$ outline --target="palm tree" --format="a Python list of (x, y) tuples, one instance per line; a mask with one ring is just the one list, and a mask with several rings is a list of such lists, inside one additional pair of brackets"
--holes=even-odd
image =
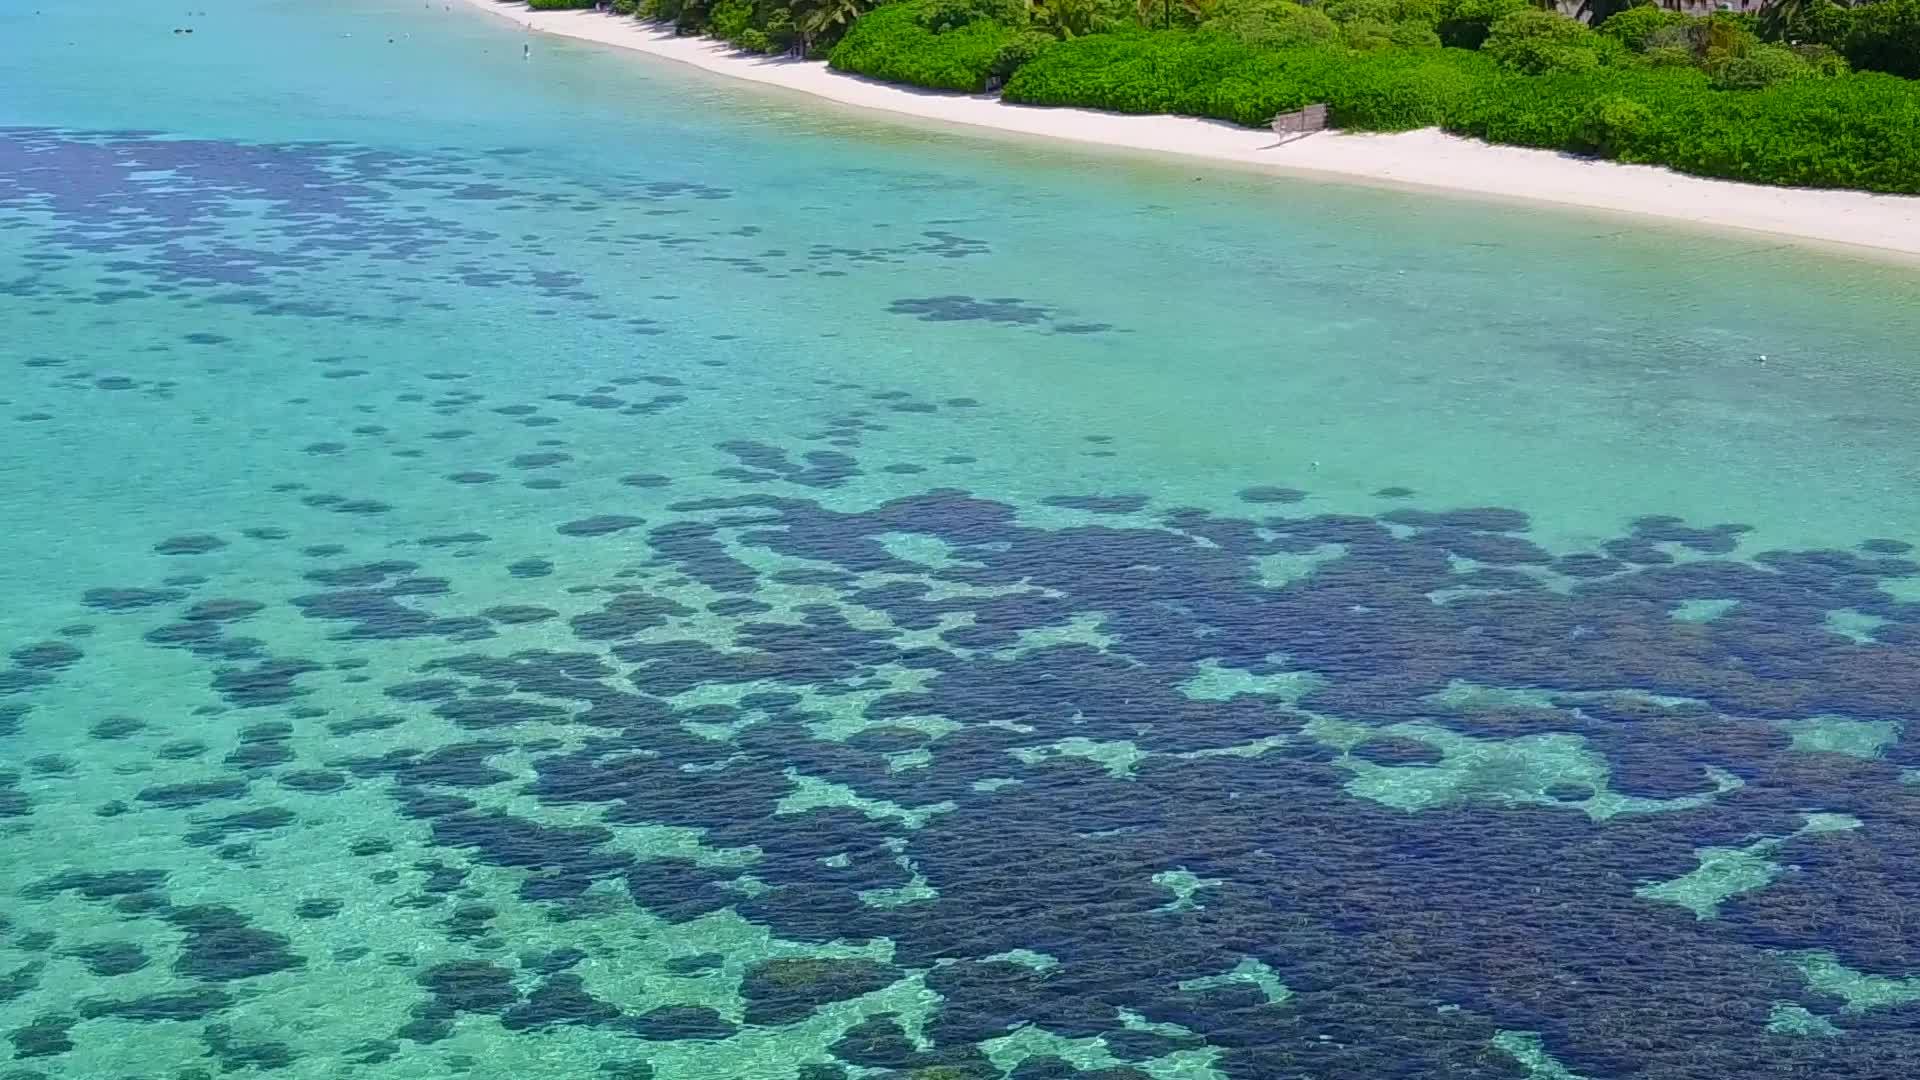
[(1763, 37), (1768, 40), (1779, 40), (1784, 38), (1787, 26), (1798, 19), (1807, 6), (1806, 0), (1773, 0), (1763, 6), (1759, 15), (1758, 27)]
[(1635, 0), (1536, 0), (1536, 6), (1597, 27), (1612, 15), (1635, 5)]
[(1589, 25), (1597, 27), (1611, 16), (1634, 6), (1631, 0), (1583, 0), (1580, 4), (1580, 15)]
[(1062, 38), (1070, 38), (1090, 34), (1099, 15), (1095, 0), (1039, 0), (1034, 10), (1034, 21)]
[(1171, 28), (1175, 10), (1184, 10), (1192, 19), (1195, 24), (1205, 23), (1219, 9), (1219, 0), (1136, 0), (1136, 12), (1138, 23), (1150, 27), (1157, 21), (1165, 28)]
[[(1791, 32), (1820, 0), (1768, 0), (1761, 9), (1759, 16), (1759, 30), (1763, 39), (1771, 41), (1785, 41)], [(1840, 7), (1855, 7), (1855, 0), (1830, 0)]]
[(816, 39), (828, 36), (836, 37), (862, 15), (871, 9), (866, 0), (821, 0), (796, 21), (802, 37), (803, 51), (810, 54)]

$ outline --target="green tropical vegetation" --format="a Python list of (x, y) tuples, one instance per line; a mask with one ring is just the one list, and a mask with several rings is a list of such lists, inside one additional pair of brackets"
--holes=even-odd
[[(1361, 132), (1435, 127), (1497, 143), (1553, 149), (1750, 182), (1920, 194), (1920, 0), (1776, 0), (1756, 14), (1691, 15), (1634, 0), (1107, 0), (613, 0), (615, 10), (724, 40), (746, 51), (825, 58), (837, 69), (895, 83), (973, 93), (997, 90), (1009, 101), (1135, 113), (1170, 113), (1263, 127), (1275, 114), (1325, 102), (1333, 126)], [(536, 6), (590, 6), (590, 0), (534, 0)]]

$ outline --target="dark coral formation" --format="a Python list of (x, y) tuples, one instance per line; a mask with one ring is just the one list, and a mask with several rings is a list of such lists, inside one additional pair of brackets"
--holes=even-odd
[[(597, 734), (579, 749), (539, 755), (532, 792), (545, 801), (603, 803), (609, 820), (699, 826), (712, 846), (756, 846), (754, 895), (720, 889), (736, 872), (618, 853), (607, 830), (548, 826), (429, 794), (494, 777), (416, 773), (402, 807), (432, 820), (437, 842), (502, 865), (536, 868), (522, 897), (561, 902), (613, 880), (654, 913), (681, 919), (728, 906), (794, 940), (892, 939), (900, 965), (929, 968), (927, 982), (945, 998), (928, 1033), (936, 1047), (968, 1047), (1029, 1022), (1070, 1037), (1100, 1035), (1138, 1061), (1182, 1047), (1181, 1039), (1125, 1029), (1115, 1004), (1204, 1036), (1229, 1074), (1518, 1076), (1515, 1060), (1490, 1045), (1496, 1029), (1538, 1030), (1570, 1069), (1693, 1076), (1694, 1038), (1619, 1040), (1616, 1031), (1668, 1032), (1711, 994), (1717, 1050), (1789, 1071), (1838, 1054), (1862, 1068), (1900, 1052), (1898, 1033), (1863, 1026), (1844, 1044), (1799, 1043), (1766, 1031), (1768, 1009), (1782, 1000), (1833, 1013), (1771, 950), (1826, 947), (1869, 971), (1907, 971), (1920, 953), (1873, 905), (1905, 902), (1898, 875), (1857, 876), (1863, 856), (1910, 806), (1892, 764), (1796, 753), (1769, 720), (1826, 712), (1897, 717), (1920, 666), (1890, 661), (1913, 645), (1839, 637), (1821, 627), (1825, 612), (1847, 606), (1907, 627), (1917, 615), (1878, 587), (1908, 563), (1833, 553), (1763, 555), (1758, 562), (1615, 563), (1551, 593), (1527, 578), (1483, 578), (1442, 602), (1477, 565), (1552, 565), (1511, 510), (1395, 511), (1388, 521), (1330, 516), (1249, 521), (1178, 510), (1168, 529), (1017, 526), (1010, 507), (939, 490), (853, 515), (774, 496), (706, 503), (682, 513), (751, 514), (742, 524), (654, 530), (656, 558), (688, 579), (753, 590), (760, 578), (714, 542), (721, 534), (809, 564), (1000, 588), (938, 602), (908, 583), (846, 594), (904, 629), (932, 627), (949, 611), (971, 616), (945, 639), (970, 651), (1008, 647), (1026, 630), (1095, 611), (1120, 653), (1067, 643), (1007, 654), (895, 645), (892, 630), (859, 629), (833, 606), (802, 607), (797, 625), (739, 613), (730, 651), (660, 635), (691, 610), (631, 587), (573, 628), (584, 644), (609, 643), (615, 667), (599, 652), (459, 656), (436, 663), (436, 712), (503, 732), (555, 716), (538, 702), (568, 699)], [(1471, 797), (1414, 814), (1347, 795), (1351, 766), (1301, 734), (1304, 715), (1260, 695), (1198, 702), (1179, 689), (1204, 663), (1268, 674), (1276, 651), (1320, 679), (1301, 707), (1374, 721), (1413, 721), (1481, 740), (1566, 732), (1605, 756), (1616, 792), (1649, 797), (1714, 796), (1692, 809), (1599, 820), (1557, 808), (1598, 794), (1585, 782), (1548, 782), (1531, 806)], [(1695, 848), (1791, 832), (1806, 807), (1875, 813), (1873, 840), (1796, 842), (1794, 861), (1826, 869), (1738, 897), (1715, 923), (1632, 894), (1632, 883), (1690, 872)], [(888, 664), (924, 672), (924, 690), (879, 695), (864, 710), (877, 729), (839, 744), (808, 737), (799, 697), (764, 693), (677, 714), (655, 696), (718, 683), (854, 686)], [(792, 1022), (821, 1004), (882, 989), (902, 972), (870, 961), (799, 958), (762, 962), (743, 983), (751, 1024)], [(775, 814), (798, 772), (904, 807), (950, 805), (909, 829), (844, 807)], [(1069, 738), (1129, 741), (1148, 753), (1124, 777), (1068, 756), (1010, 765), (1009, 751)], [(959, 1068), (868, 1024), (835, 1050), (846, 1061), (894, 1069)], [(1448, 768), (1436, 742), (1383, 732), (1354, 745), (1352, 759), (1394, 769)], [(573, 986), (547, 984), (514, 1013), (521, 1024), (615, 1021)], [(1440, 702), (1455, 681), (1562, 691), (1564, 703), (1523, 708)], [(1259, 584), (1252, 558), (1333, 545), (1343, 554), (1279, 589)], [(962, 559), (934, 571), (896, 558), (874, 538), (901, 532), (943, 540)], [(1740, 530), (1640, 522), (1634, 541), (1718, 550)], [(909, 882), (888, 838), (900, 840), (938, 896), (896, 910), (860, 899)], [(1253, 957), (1293, 991), (1278, 1004), (1244, 982), (1181, 991)], [(1739, 612), (1699, 625), (1669, 618), (1674, 602), (1698, 595), (1739, 599)], [(1215, 881), (1178, 911), (1152, 877), (1174, 866)], [(1052, 973), (977, 957), (1037, 942), (1060, 961)], [(938, 738), (885, 730), (892, 718), (932, 714), (964, 725)], [(1173, 758), (1276, 737), (1288, 741), (1262, 754)], [(723, 745), (684, 732), (676, 719), (737, 726)], [(680, 1027), (694, 1018), (651, 1014), (622, 1021), (638, 1031)], [(909, 750), (932, 756), (928, 768), (896, 771), (884, 756)], [(1856, 919), (1836, 938), (1830, 920), (1782, 917), (1821, 908)], [(1647, 942), (1626, 957), (1595, 950), (1596, 939)], [(1744, 786), (1718, 796), (1708, 768), (1739, 777)], [(1011, 774), (1028, 782), (983, 793), (975, 781)], [(1695, 706), (1653, 706), (1649, 693), (1697, 699)], [(425, 754), (381, 765), (403, 777)], [(1586, 979), (1577, 1008), (1559, 988)]]

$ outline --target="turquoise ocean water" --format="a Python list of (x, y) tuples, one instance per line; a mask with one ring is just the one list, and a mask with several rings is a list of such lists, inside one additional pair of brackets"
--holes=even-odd
[(0, 710), (0, 1078), (422, 1077), (687, 1078), (1899, 1077), (1920, 1061), (1920, 790), (1908, 721), (1920, 696), (1919, 281), (1912, 269), (1611, 219), (1260, 177), (900, 127), (580, 44), (544, 39), (443, 4), (213, 0), (186, 10), (0, 2)]

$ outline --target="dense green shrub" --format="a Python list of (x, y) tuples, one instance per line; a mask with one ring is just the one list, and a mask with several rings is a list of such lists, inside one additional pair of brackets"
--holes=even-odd
[[(1853, 10), (1820, 0), (1775, 10), (1760, 41), (1753, 17), (1720, 14), (1704, 18), (1592, 0), (1596, 14), (1612, 13), (1595, 30), (1520, 0), (1324, 0), (1324, 6), (1275, 0), (893, 0), (866, 12), (867, 0), (639, 0), (615, 0), (616, 9), (670, 22), (685, 32), (708, 32), (745, 49), (775, 53), (799, 44), (830, 53), (833, 67), (911, 86), (977, 92), (1004, 79), (1010, 102), (1212, 117), (1252, 126), (1311, 103), (1326, 103), (1335, 127), (1385, 132), (1430, 126), (1495, 142), (1660, 164), (1699, 175), (1772, 183), (1920, 194), (1920, 81), (1849, 71), (1846, 63), (1920, 77), (1920, 0), (1885, 0)], [(590, 6), (592, 0), (531, 0), (542, 8)], [(1146, 30), (1138, 25), (1150, 19), (1198, 29)]]
[[(831, 67), (887, 81), (937, 89), (982, 92), (1000, 60), (1003, 51), (1021, 32), (985, 16), (954, 24), (952, 0), (906, 0), (881, 6), (858, 20), (831, 53)], [(929, 29), (926, 22), (949, 28), (939, 32)]]
[(1610, 93), (1593, 99), (1587, 106), (1576, 146), (1570, 147), (1610, 157), (1616, 157), (1644, 141), (1657, 122), (1652, 109), (1641, 102), (1622, 94)]
[(739, 45), (744, 34), (753, 28), (754, 5), (753, 0), (720, 0), (709, 11), (708, 31), (711, 35)]
[(1852, 69), (1847, 61), (1833, 47), (1822, 44), (1801, 44), (1792, 47), (1794, 52), (1809, 64), (1814, 74), (1829, 77), (1846, 74)]
[(1442, 43), (1437, 33), (1431, 25), (1423, 22), (1400, 22), (1391, 27), (1390, 39), (1393, 45), (1404, 47), (1415, 48), (1439, 48)]
[(1370, 65), (1360, 70), (1332, 103), (1332, 119), (1338, 126), (1362, 130), (1397, 131), (1445, 125), (1474, 93), (1478, 80), (1468, 69), (1450, 61), (1437, 51), (1423, 62), (1403, 65)]
[[(1558, 150), (1591, 151), (1591, 145), (1584, 137), (1589, 122), (1588, 107), (1606, 91), (1594, 86), (1593, 76), (1562, 74), (1533, 77), (1505, 74), (1484, 81), (1466, 106), (1444, 126), (1449, 130), (1495, 143)], [(1698, 77), (1690, 68), (1686, 74)]]
[(1394, 49), (1358, 54), (1336, 48), (1261, 50), (1221, 34), (1173, 32), (1105, 34), (1063, 43), (1020, 69), (1009, 82), (1004, 95), (1010, 100), (1034, 104), (1074, 105), (1136, 113), (1166, 112), (1218, 118), (1252, 126), (1264, 125), (1273, 115), (1319, 102), (1328, 103), (1336, 125), (1372, 129), (1401, 129), (1439, 123), (1471, 95), (1476, 81), (1493, 75), (1492, 64), (1477, 53), (1434, 49)]
[(1327, 0), (1322, 8), (1328, 16), (1340, 23), (1365, 22), (1391, 24), (1398, 19), (1398, 6), (1395, 0)]
[(1890, 76), (1871, 74), (1828, 79), (1797, 79), (1757, 92), (1719, 94), (1674, 103), (1664, 121), (1676, 133), (1670, 143), (1652, 149), (1662, 162), (1693, 173), (1782, 184), (1920, 193), (1920, 104), (1913, 84)]
[(1259, 61), (1293, 56), (1290, 52), (1268, 53), (1222, 34), (1167, 32), (1121, 32), (1073, 39), (1043, 52), (1012, 75), (1003, 94), (1007, 100), (1040, 105), (1077, 105), (1130, 113), (1172, 113), (1215, 117), (1250, 125), (1259, 125), (1276, 112), (1299, 107), (1307, 102), (1273, 89), (1286, 59), (1265, 66)]
[[(1073, 39), (1043, 52), (1013, 74), (1002, 96), (1007, 100), (1040, 105), (1076, 105), (1132, 113), (1183, 113), (1189, 115), (1212, 115), (1189, 94), (1187, 70), (1203, 62), (1213, 83), (1224, 83), (1235, 77), (1228, 56), (1256, 55), (1252, 49), (1223, 35), (1202, 34), (1118, 32)], [(1236, 114), (1221, 118), (1252, 124), (1257, 120)]]
[(1583, 24), (1555, 13), (1538, 10), (1521, 10), (1504, 15), (1491, 24), (1482, 51), (1506, 69), (1528, 74), (1590, 71), (1602, 65), (1596, 44), (1601, 38)]
[(1691, 67), (1695, 65), (1695, 59), (1690, 48), (1678, 45), (1659, 45), (1648, 48), (1643, 55), (1646, 63), (1650, 66), (1658, 68)]
[[(1707, 72), (1727, 88), (1756, 88), (1802, 73), (1812, 73), (1813, 63), (1795, 64), (1795, 56), (1755, 51), (1763, 45), (1752, 30), (1751, 20), (1721, 12), (1704, 18), (1682, 16), (1660, 19), (1626, 11), (1602, 24), (1599, 40), (1616, 49), (1637, 48), (1648, 65), (1658, 67), (1696, 66)], [(1622, 57), (1611, 61), (1615, 66), (1630, 58)]]
[(1663, 164), (1692, 174), (1765, 183), (1920, 193), (1920, 84), (1876, 73), (1790, 79), (1759, 90), (1716, 90), (1707, 73), (1693, 66), (1603, 65), (1584, 71), (1527, 75), (1502, 68), (1484, 54), (1453, 49), (1395, 49), (1359, 54), (1335, 48), (1262, 50), (1219, 34), (1173, 32), (1098, 35), (1054, 45), (1015, 72), (1005, 91), (1009, 100), (1122, 111), (1210, 116), (1252, 126), (1315, 101), (1328, 103), (1336, 126), (1360, 130), (1392, 130), (1433, 124), (1492, 142), (1600, 154), (1628, 161)]
[(1734, 57), (1744, 56), (1760, 42), (1750, 19), (1737, 14), (1723, 12), (1690, 22), (1686, 27), (1697, 59), (1705, 65), (1714, 65)]
[(1716, 12), (1703, 19), (1706, 37), (1706, 47), (1710, 50), (1740, 55), (1761, 42), (1754, 17), (1748, 13)]
[(1416, 24), (1437, 30), (1440, 24), (1454, 14), (1459, 4), (1459, 0), (1397, 0), (1395, 22), (1399, 24)]
[(1023, 0), (930, 0), (920, 6), (916, 18), (920, 25), (931, 32), (937, 34), (983, 20), (995, 21), (1011, 27), (1024, 26), (1026, 21), (1026, 6)]
[(1839, 48), (1855, 68), (1886, 72), (1911, 79), (1920, 79), (1920, 0), (1881, 0), (1858, 8), (1852, 14), (1851, 25)]
[(682, 32), (703, 33), (725, 41), (745, 51), (772, 54), (784, 53), (798, 41), (791, 8), (776, 5), (778, 0), (716, 0), (687, 3), (682, 0), (634, 0), (646, 16), (674, 22)]
[(1035, 30), (1026, 30), (1013, 37), (1004, 44), (990, 66), (988, 73), (990, 77), (1003, 83), (1016, 71), (1058, 41), (1050, 34)]
[(1250, 45), (1275, 48), (1328, 45), (1341, 40), (1341, 29), (1330, 16), (1320, 9), (1306, 7), (1291, 0), (1220, 0), (1209, 19), (1202, 25), (1205, 29), (1230, 36)]
[(1670, 28), (1683, 27), (1693, 22), (1694, 18), (1685, 14), (1656, 6), (1636, 6), (1607, 17), (1597, 28), (1599, 33), (1611, 37), (1637, 52), (1645, 52), (1650, 46), (1650, 38), (1658, 32)]
[(1500, 18), (1510, 13), (1532, 9), (1532, 5), (1525, 0), (1461, 0), (1437, 24), (1436, 29), (1445, 45), (1466, 49), (1479, 49), (1487, 38), (1491, 25)]
[(1035, 0), (1030, 19), (1036, 27), (1050, 31), (1057, 37), (1064, 39), (1104, 32), (1125, 24), (1126, 16), (1138, 10), (1130, 6), (1116, 18), (1115, 12), (1119, 5), (1106, 4), (1099, 0)]
[(581, 9), (594, 7), (596, 0), (528, 0), (528, 7), (535, 11)]
[(1776, 15), (1770, 36), (1791, 43), (1820, 44), (1839, 49), (1843, 47), (1853, 28), (1855, 8), (1838, 4), (1828, 0), (1812, 0), (1812, 2), (1775, 6), (1769, 10)]
[[(1759, 91), (1714, 91), (1706, 75), (1696, 69), (1640, 70), (1610, 68), (1580, 76), (1508, 77), (1483, 87), (1451, 129), (1495, 142), (1551, 148), (1601, 150), (1623, 160), (1661, 164), (1689, 173), (1762, 183), (1920, 193), (1920, 85), (1876, 74), (1795, 79)], [(1615, 134), (1616, 144), (1602, 148), (1592, 143), (1585, 109), (1610, 93), (1645, 106), (1653, 120)]]
[(638, 0), (637, 13), (642, 18), (669, 23), (681, 34), (703, 33), (707, 30), (710, 13), (710, 0)]
[(1392, 35), (1393, 27), (1386, 23), (1368, 19), (1357, 19), (1341, 24), (1341, 37), (1347, 47), (1357, 51), (1371, 51), (1389, 48), (1393, 45)]
[(1761, 89), (1791, 79), (1809, 77), (1815, 73), (1811, 64), (1790, 49), (1780, 45), (1756, 44), (1741, 55), (1729, 58), (1713, 67), (1709, 72), (1713, 85), (1719, 89), (1750, 90)]

